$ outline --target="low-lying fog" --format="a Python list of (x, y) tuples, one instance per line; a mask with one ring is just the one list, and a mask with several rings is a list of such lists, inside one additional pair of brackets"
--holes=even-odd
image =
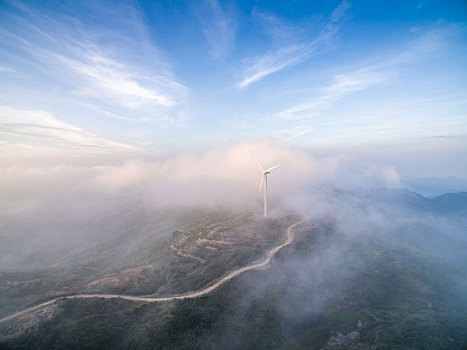
[(258, 161), (265, 169), (280, 164), (269, 177), (269, 194), (271, 199), (280, 199), (296, 210), (304, 210), (299, 198), (308, 198), (310, 189), (325, 186), (348, 188), (376, 185), (387, 187), (399, 186), (399, 179), (395, 170), (391, 167), (360, 162), (348, 158), (330, 157), (316, 159), (303, 149), (285, 146), (272, 140), (262, 140), (239, 143), (234, 145), (214, 147), (203, 152), (182, 153), (132, 156), (128, 159), (119, 160), (117, 155), (59, 158), (50, 157), (41, 167), (32, 162), (26, 165), (9, 165), (0, 169), (0, 193), (1, 249), (0, 266), (10, 268), (25, 255), (44, 253), (47, 249), (66, 248), (89, 238), (85, 223), (100, 215), (129, 204), (136, 203), (146, 208), (156, 208), (203, 205), (214, 206), (236, 206), (260, 211), (261, 203), (258, 199), (258, 190), (262, 174)]
[[(309, 213), (313, 220), (332, 215), (340, 226), (349, 228), (349, 234), (357, 235), (360, 231), (373, 232), (373, 226), (396, 227), (394, 209), (405, 204), (397, 201), (386, 202), (383, 210), (374, 210), (371, 204), (362, 202), (363, 198), (375, 188), (398, 188), (402, 186), (398, 173), (389, 165), (365, 162), (349, 157), (329, 156), (316, 158), (303, 149), (289, 146), (270, 140), (259, 140), (212, 148), (205, 151), (154, 155), (142, 155), (119, 161), (115, 158), (92, 156), (86, 165), (86, 158), (59, 160), (48, 159), (47, 166), (7, 166), (0, 169), (0, 211), (2, 250), (0, 266), (11, 268), (25, 255), (42, 253), (58, 244), (62, 250), (68, 245), (73, 245), (89, 238), (89, 232), (82, 232), (86, 227), (85, 223), (100, 215), (129, 204), (136, 203), (144, 208), (156, 208), (203, 205), (212, 206), (233, 206), (246, 208), (261, 212), (261, 202), (258, 198), (258, 190), (261, 178), (261, 172), (258, 162), (265, 168), (280, 164), (269, 176), (269, 193), (271, 200), (278, 199), (288, 208)], [(430, 219), (426, 212), (422, 220), (428, 220), (437, 227), (445, 225), (446, 234), (463, 239), (453, 226), (452, 220)], [(366, 213), (355, 213), (366, 205)], [(359, 195), (358, 199), (344, 193)], [(398, 217), (398, 222), (410, 219)]]

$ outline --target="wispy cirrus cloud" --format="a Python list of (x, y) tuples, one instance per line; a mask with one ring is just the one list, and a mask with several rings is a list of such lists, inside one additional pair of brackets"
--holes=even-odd
[(16, 70), (13, 69), (9, 67), (5, 66), (0, 66), (0, 72), (15, 73), (16, 73)]
[(255, 7), (252, 12), (252, 16), (254, 20), (259, 22), (263, 32), (264, 32), (276, 42), (281, 42), (287, 40), (292, 40), (294, 36), (296, 36), (297, 32), (302, 32), (302, 27), (288, 23), (284, 20), (278, 16), (264, 9), (262, 9)]
[(205, 16), (202, 20), (203, 26), (204, 27), (203, 32), (211, 47), (211, 55), (216, 59), (225, 57), (230, 51), (233, 45), (234, 45), (237, 26), (234, 16), (225, 9), (222, 6), (217, 0), (205, 0), (204, 4), (207, 10), (209, 16)]
[[(175, 79), (169, 64), (162, 59), (161, 50), (152, 44), (137, 7), (119, 5), (112, 9), (112, 15), (119, 19), (118, 25), (102, 27), (94, 23), (90, 25), (80, 21), (80, 14), (76, 14), (71, 17), (65, 11), (52, 15), (47, 12), (42, 13), (20, 2), (16, 4), (18, 12), (14, 14), (6, 13), (6, 18), (14, 24), (3, 28), (5, 44), (28, 54), (32, 63), (53, 80), (57, 80), (68, 89), (68, 93), (87, 98), (88, 102), (105, 111), (115, 112), (118, 108), (122, 108), (140, 120), (143, 113), (148, 120), (166, 119), (168, 115), (177, 113), (176, 109), (187, 101), (188, 88)], [(100, 11), (98, 6), (94, 11)]]
[(104, 55), (98, 52), (87, 52), (78, 59), (71, 58), (59, 55), (53, 55), (67, 67), (81, 78), (83, 83), (75, 93), (100, 99), (107, 99), (118, 103), (127, 108), (138, 108), (145, 105), (158, 105), (168, 107), (176, 105), (180, 103), (179, 98), (186, 93), (186, 88), (181, 84), (163, 75), (157, 75), (149, 76), (140, 74), (132, 70), (130, 67)]
[(274, 51), (262, 56), (254, 58), (252, 61), (252, 66), (246, 70), (246, 75), (241, 81), (237, 83), (237, 88), (244, 88), (251, 84), (256, 82), (271, 74), (291, 65), (296, 64), (304, 60), (310, 53), (311, 46), (300, 44), (298, 45), (290, 46)]
[(332, 77), (330, 84), (317, 90), (315, 97), (305, 102), (294, 105), (274, 115), (274, 117), (283, 120), (296, 120), (303, 119), (315, 116), (336, 103), (346, 95), (397, 80), (400, 66), (406, 64), (423, 59), (439, 50), (443, 48), (443, 36), (446, 36), (449, 31), (443, 30), (430, 30), (421, 34), (419, 37), (412, 41), (405, 47), (397, 49), (395, 53), (384, 55), (384, 58), (373, 59), (374, 63), (361, 68), (338, 74)]
[(295, 139), (302, 136), (309, 134), (315, 131), (315, 128), (302, 125), (299, 125), (287, 130), (283, 130), (280, 134), (281, 139), (285, 140), (290, 139)]
[(331, 84), (321, 89), (318, 96), (304, 103), (293, 106), (276, 114), (275, 117), (285, 120), (290, 120), (301, 119), (313, 116), (313, 112), (318, 112), (330, 106), (346, 95), (355, 92), (363, 90), (373, 86), (387, 82), (393, 79), (398, 75), (394, 72), (389, 70), (383, 70), (377, 67), (367, 67), (358, 70), (336, 75)]
[[(248, 68), (243, 71), (243, 78), (236, 84), (238, 88), (242, 89), (253, 83), (257, 82), (269, 75), (279, 71), (285, 68), (302, 62), (309, 58), (328, 42), (339, 30), (341, 26), (340, 22), (346, 11), (350, 6), (347, 1), (343, 1), (332, 13), (328, 22), (320, 32), (317, 38), (310, 42), (293, 44), (272, 50), (263, 55), (245, 59), (245, 64)], [(277, 36), (277, 32), (273, 35)]]
[(57, 118), (48, 112), (31, 110), (21, 110), (7, 106), (0, 105), (0, 133), (4, 142), (3, 147), (6, 145), (27, 146), (37, 146), (64, 151), (72, 150), (103, 151), (133, 151), (137, 149), (129, 144), (112, 141), (98, 135), (62, 121)]

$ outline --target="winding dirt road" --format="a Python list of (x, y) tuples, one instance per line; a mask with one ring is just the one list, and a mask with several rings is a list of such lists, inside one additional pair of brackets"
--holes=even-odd
[(61, 297), (56, 298), (0, 319), (0, 323), (13, 319), (20, 316), (34, 311), (46, 306), (53, 304), (59, 300), (68, 299), (98, 298), (109, 299), (120, 299), (145, 302), (165, 302), (180, 299), (200, 297), (209, 293), (216, 289), (226, 282), (249, 270), (255, 270), (263, 268), (268, 265), (279, 250), (293, 242), (294, 238), (293, 228), (309, 220), (308, 217), (304, 216), (301, 220), (289, 226), (288, 227), (285, 241), (280, 245), (268, 250), (262, 260), (232, 271), (218, 280), (214, 283), (200, 290), (178, 295), (165, 297), (145, 296), (134, 296), (114, 294), (79, 294)]

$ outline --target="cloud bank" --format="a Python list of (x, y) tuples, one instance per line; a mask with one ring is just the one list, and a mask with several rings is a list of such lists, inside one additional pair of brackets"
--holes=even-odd
[(397, 186), (399, 180), (397, 172), (389, 166), (359, 162), (349, 156), (316, 158), (302, 148), (288, 146), (271, 139), (246, 141), (230, 145), (219, 145), (200, 152), (187, 152), (168, 154), (132, 154), (126, 158), (109, 158), (105, 155), (89, 158), (89, 162), (70, 158), (64, 163), (60, 157), (56, 164), (37, 166), (33, 164), (4, 166), (0, 171), (0, 180), (1, 207), (5, 214), (33, 208), (50, 208), (64, 210), (63, 203), (70, 203), (70, 207), (90, 208), (87, 203), (105, 206), (134, 201), (141, 201), (149, 205), (165, 206), (180, 205), (224, 205), (261, 206), (257, 199), (261, 173), (255, 159), (259, 160), (265, 168), (280, 164), (268, 180), (271, 198), (292, 198), (306, 189), (322, 186), (342, 186), (349, 187), (369, 185)]

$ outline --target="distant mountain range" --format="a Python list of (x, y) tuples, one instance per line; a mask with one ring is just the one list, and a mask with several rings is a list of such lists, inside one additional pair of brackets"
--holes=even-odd
[(418, 193), (405, 189), (394, 189), (378, 188), (370, 191), (367, 195), (370, 198), (378, 202), (402, 207), (414, 211), (445, 215), (467, 215), (467, 192), (447, 193), (432, 198), (428, 198)]
[(410, 190), (421, 194), (427, 197), (433, 197), (448, 193), (464, 192), (467, 191), (467, 180), (456, 177), (448, 177), (444, 178), (432, 177), (427, 178), (421, 178), (402, 180), (402, 186)]

